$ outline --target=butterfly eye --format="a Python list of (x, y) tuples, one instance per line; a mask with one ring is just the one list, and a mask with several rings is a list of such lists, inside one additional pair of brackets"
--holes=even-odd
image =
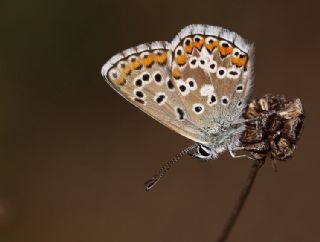
[(197, 84), (195, 80), (196, 79), (191, 78), (188, 78), (186, 81), (186, 82), (189, 87), (189, 89), (193, 91), (197, 89)]
[(208, 101), (207, 102), (209, 106), (212, 106), (217, 103), (217, 99), (215, 94), (210, 95), (208, 97)]
[(192, 68), (193, 69), (198, 67), (198, 59), (195, 57), (193, 57), (189, 59), (189, 64), (190, 68)]
[(225, 77), (226, 75), (226, 68), (224, 67), (219, 67), (217, 71), (217, 77), (221, 79)]
[(221, 101), (222, 105), (226, 105), (225, 106), (229, 104), (229, 98), (226, 96), (222, 96)]
[(197, 151), (201, 158), (202, 157), (210, 157), (212, 152), (210, 152), (210, 149), (202, 145), (199, 145), (197, 149)]
[(214, 90), (214, 89), (213, 85), (207, 84), (205, 84), (201, 87), (200, 92), (201, 96), (207, 96), (213, 94)]
[(182, 95), (183, 96), (187, 96), (189, 94), (190, 90), (188, 86), (184, 83), (185, 82), (181, 80), (177, 80), (177, 86), (179, 90)]
[(203, 105), (199, 103), (195, 103), (194, 105), (193, 103), (192, 109), (196, 114), (200, 114), (204, 112), (204, 105)]
[(242, 93), (243, 91), (243, 86), (244, 85), (240, 84), (236, 86), (236, 92), (238, 93)]
[(236, 79), (240, 76), (240, 72), (239, 70), (234, 68), (230, 68), (229, 70), (228, 68), (227, 77), (231, 79)]

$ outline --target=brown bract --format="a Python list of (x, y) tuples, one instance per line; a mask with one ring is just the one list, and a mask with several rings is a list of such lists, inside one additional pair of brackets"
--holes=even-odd
[(277, 95), (267, 94), (259, 99), (255, 99), (250, 102), (243, 116), (248, 121), (246, 129), (241, 138), (242, 145), (251, 155), (255, 160), (265, 160), (269, 153), (272, 159), (284, 161), (292, 156), (300, 136), (304, 119), (304, 114), (302, 104), (299, 98), (288, 100), (283, 95)]

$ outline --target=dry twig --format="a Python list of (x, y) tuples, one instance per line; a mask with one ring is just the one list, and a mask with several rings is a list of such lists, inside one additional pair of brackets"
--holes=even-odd
[(225, 242), (229, 235), (243, 207), (247, 199), (255, 180), (257, 174), (259, 170), (262, 166), (264, 162), (262, 161), (254, 161), (254, 163), (252, 164), (250, 172), (246, 182), (241, 192), (238, 200), (234, 208), (231, 213), (231, 214), (222, 230), (221, 234), (217, 240), (217, 242)]

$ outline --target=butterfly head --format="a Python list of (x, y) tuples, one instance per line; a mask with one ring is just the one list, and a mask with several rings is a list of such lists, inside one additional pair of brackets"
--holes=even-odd
[[(193, 156), (200, 159), (214, 159), (218, 157), (218, 155), (228, 149), (239, 146), (239, 140), (240, 136), (245, 129), (245, 125), (241, 123), (234, 124), (226, 122), (222, 124), (216, 123), (202, 130), (207, 133), (207, 137), (210, 138), (206, 144), (199, 144)], [(211, 128), (214, 127), (214, 129)]]

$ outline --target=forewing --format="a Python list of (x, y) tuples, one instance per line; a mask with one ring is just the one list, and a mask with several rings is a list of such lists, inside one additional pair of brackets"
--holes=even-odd
[(237, 120), (243, 112), (248, 97), (252, 79), (253, 45), (248, 44), (245, 40), (235, 33), (219, 27), (200, 25), (190, 25), (182, 30), (172, 42), (173, 49), (172, 58), (172, 74), (174, 82), (177, 87), (181, 99), (192, 122), (201, 129), (214, 131), (216, 123), (222, 124), (226, 122), (231, 123)]
[(186, 111), (186, 108), (181, 100), (176, 88), (173, 82), (171, 74), (171, 64), (172, 56), (171, 45), (166, 42), (155, 42), (150, 44), (145, 44), (126, 50), (110, 59), (102, 68), (102, 74), (107, 82), (113, 88), (121, 95), (131, 103), (161, 123), (180, 134), (197, 142), (205, 143), (205, 138), (199, 130), (199, 128), (192, 123), (189, 115)]

